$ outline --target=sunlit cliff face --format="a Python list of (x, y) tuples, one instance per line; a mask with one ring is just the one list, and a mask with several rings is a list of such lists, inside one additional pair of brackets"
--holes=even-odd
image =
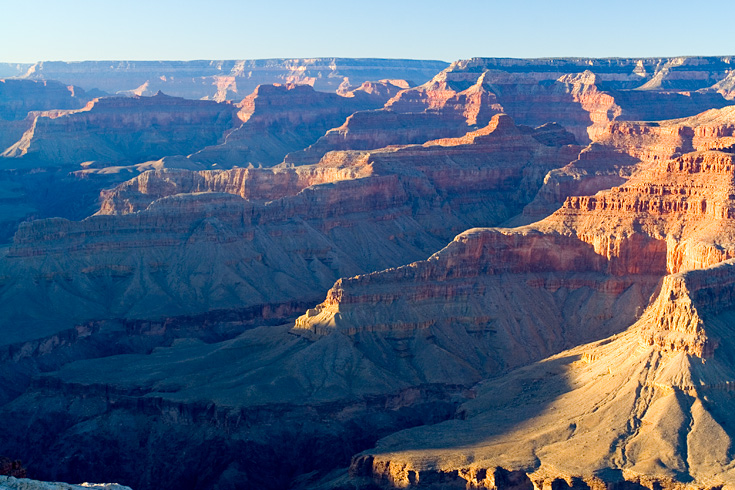
[[(115, 96), (40, 80), (0, 86), (0, 191), (0, 414), (0, 453), (22, 459), (35, 476), (51, 481), (117, 481), (136, 489), (453, 487), (506, 489), (611, 488), (721, 489), (732, 483), (733, 338), (735, 123), (728, 83), (729, 57), (661, 60), (480, 59), (435, 65), (387, 60), (283, 60), (119, 65), (102, 80)], [(39, 65), (27, 77), (55, 71), (94, 81), (98, 64)]]

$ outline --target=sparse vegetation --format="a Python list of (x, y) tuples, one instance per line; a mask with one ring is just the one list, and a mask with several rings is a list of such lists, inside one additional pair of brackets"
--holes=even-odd
[(22, 462), (19, 460), (12, 460), (4, 456), (0, 456), (0, 475), (11, 476), (17, 478), (27, 478), (27, 470), (22, 466)]

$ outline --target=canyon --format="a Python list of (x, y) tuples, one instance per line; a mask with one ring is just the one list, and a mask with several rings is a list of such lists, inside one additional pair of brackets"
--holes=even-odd
[(686, 57), (662, 59), (476, 59), (447, 62), (327, 59), (224, 62), (100, 62), (0, 65), (0, 151), (0, 455), (22, 460), (30, 477), (48, 481), (114, 481), (134, 489), (379, 489), (386, 488), (541, 489), (577, 488), (720, 489), (735, 485), (732, 455), (735, 371), (731, 328), (735, 303), (735, 113), (731, 57)]

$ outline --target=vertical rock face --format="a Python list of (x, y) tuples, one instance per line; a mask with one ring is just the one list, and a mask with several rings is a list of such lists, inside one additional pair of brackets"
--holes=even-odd
[(713, 109), (691, 117), (654, 122), (612, 122), (599, 134), (597, 141), (581, 152), (579, 158), (566, 167), (554, 170), (547, 175), (544, 185), (535, 199), (523, 212), (529, 220), (546, 216), (564, 202), (567, 197), (590, 195), (600, 190), (622, 185), (636, 169), (647, 167), (692, 151), (720, 150), (731, 153), (735, 140), (735, 111), (732, 107)]
[(127, 61), (105, 62), (90, 61), (73, 63), (59, 62), (39, 62), (29, 67), (23, 77), (31, 79), (50, 79), (76, 85), (88, 89), (97, 88), (113, 94), (126, 93), (141, 95), (152, 95), (161, 90), (170, 95), (195, 99), (240, 100), (261, 84), (294, 83), (312, 85), (316, 90), (334, 93), (345, 80), (352, 85), (359, 85), (366, 81), (389, 79), (403, 79), (423, 83), (448, 65), (441, 61), (328, 58), (304, 59), (169, 61)]

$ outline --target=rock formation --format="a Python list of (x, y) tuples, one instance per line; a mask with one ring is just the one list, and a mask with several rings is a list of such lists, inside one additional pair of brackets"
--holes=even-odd
[(311, 85), (318, 91), (335, 92), (345, 82), (349, 85), (358, 86), (364, 82), (387, 79), (392, 80), (411, 80), (421, 84), (448, 65), (441, 61), (331, 58), (304, 59), (166, 61), (89, 61), (73, 63), (42, 61), (27, 68), (22, 78), (52, 80), (57, 80), (87, 89), (96, 88), (112, 94), (153, 95), (159, 91), (175, 96), (193, 99), (239, 100), (254, 90), (259, 84), (292, 83)]
[(483, 88), (482, 77), (477, 83), (464, 90), (455, 90), (443, 81), (433, 80), (427, 83), (428, 87), (416, 90), (404, 89), (388, 100), (382, 111), (357, 112), (349, 117), (344, 124), (329, 131), (315, 143), (302, 151), (289, 154), (284, 161), (289, 163), (302, 164), (315, 163), (329, 151), (352, 149), (369, 150), (394, 145), (419, 144), (434, 139), (460, 136), (471, 130), (487, 125), (491, 117), (503, 111), (492, 93)]
[(186, 155), (200, 148), (219, 142), (227, 130), (233, 129), (236, 121), (235, 110), (231, 105), (205, 101), (193, 101), (172, 97), (160, 93), (153, 97), (109, 98), (97, 98), (87, 104), (83, 109), (53, 113), (46, 112), (36, 116), (31, 127), (18, 142), (6, 150), (1, 156), (8, 158), (23, 157), (24, 161), (19, 165), (61, 167), (91, 161), (99, 161), (99, 165), (105, 166), (117, 163), (136, 163), (158, 158), (167, 155)]
[(731, 456), (726, 452), (732, 441), (732, 369), (731, 294), (720, 295), (731, 290), (734, 277), (732, 260), (713, 267), (666, 276), (656, 299), (636, 323), (625, 332), (602, 341), (577, 347), (477, 387), (477, 397), (460, 408), (463, 418), (431, 428), (404, 432), (380, 442), (377, 449), (354, 460), (352, 474), (368, 474), (396, 486), (444, 481), (446, 485), (466, 484), (491, 489), (499, 468), (522, 473), (528, 489), (562, 484), (601, 487), (627, 482), (644, 486), (717, 488), (732, 482)]
[(421, 144), (433, 139), (460, 136), (476, 128), (467, 125), (463, 119), (450, 117), (437, 113), (400, 113), (389, 110), (355, 112), (340, 126), (330, 130), (313, 144), (300, 151), (289, 153), (285, 158), (285, 163), (297, 165), (314, 164), (330, 151), (349, 150), (371, 150), (396, 145)]
[[(190, 160), (210, 165), (216, 164), (220, 168), (253, 165), (272, 166), (282, 162), (289, 152), (300, 150), (315, 142), (330, 129), (341, 125), (349, 116), (357, 111), (378, 108), (385, 104), (391, 91), (386, 86), (391, 84), (366, 84), (344, 96), (319, 92), (308, 86), (291, 84), (283, 85), (262, 85), (240, 102), (238, 116), (243, 123), (236, 129), (228, 133), (222, 144), (205, 148), (190, 156)], [(385, 88), (386, 92), (376, 89), (378, 85)]]
[(4, 262), (6, 319), (10, 328), (22, 330), (27, 323), (39, 322), (26, 314), (29, 302), (56, 304), (59, 324), (97, 318), (145, 318), (269, 304), (314, 301), (338, 278), (406, 263), (427, 256), (457, 232), (479, 224), (496, 224), (519, 212), (538, 190), (544, 173), (574, 158), (579, 146), (547, 146), (519, 130), (507, 116), (496, 116), (487, 127), (462, 139), (368, 152), (330, 153), (316, 166), (200, 172), (176, 171), (148, 172), (104, 195), (101, 213), (123, 216), (94, 216), (78, 223), (56, 218), (22, 224)]
[(471, 118), (485, 111), (502, 109), (520, 124), (536, 126), (549, 122), (558, 122), (573, 133), (580, 142), (595, 141), (599, 131), (615, 120), (656, 120), (690, 116), (711, 108), (720, 108), (730, 104), (713, 85), (729, 76), (729, 59), (705, 58), (681, 58), (670, 60), (634, 60), (626, 59), (592, 60), (581, 59), (549, 60), (477, 59), (456, 62), (424, 85), (398, 93), (387, 106), (398, 109), (416, 111), (450, 107), (462, 101), (458, 108)]
[(721, 150), (730, 151), (735, 143), (735, 111), (732, 106), (717, 110), (713, 109), (687, 118), (654, 122), (612, 122), (599, 134), (597, 141), (581, 152), (578, 159), (563, 168), (553, 170), (547, 175), (543, 186), (536, 198), (524, 211), (527, 223), (544, 217), (559, 207), (568, 196), (591, 195), (598, 191), (623, 184), (636, 169), (655, 165), (662, 160), (670, 159), (691, 151)]
[(31, 111), (46, 111), (54, 109), (77, 109), (83, 107), (89, 99), (83, 90), (72, 86), (66, 86), (60, 83), (52, 81), (40, 81), (0, 79), (0, 153), (20, 139), (23, 134), (30, 126), (31, 122), (26, 119)]
[[(50, 481), (118, 481), (137, 490), (160, 488), (200, 489), (490, 488), (494, 489), (627, 488), (714, 490), (733, 485), (732, 333), (735, 275), (735, 139), (730, 57), (653, 59), (479, 59), (456, 62), (421, 85), (420, 64), (376, 63), (389, 70), (374, 78), (366, 61), (328, 66), (321, 60), (242, 63), (79, 64), (79, 76), (113, 85), (125, 78), (127, 97), (98, 98), (83, 107), (90, 94), (22, 79), (24, 89), (64, 102), (8, 101), (5, 112), (33, 129), (0, 159), (0, 217), (57, 216), (22, 223), (0, 258), (0, 453), (22, 458), (31, 475)], [(144, 96), (161, 85), (222, 102)], [(226, 102), (262, 77), (273, 77), (239, 103)], [(29, 78), (72, 67), (64, 64), (36, 65)], [(67, 163), (59, 170), (49, 169), (50, 157)]]
[[(540, 223), (517, 229), (484, 229), (467, 231), (429, 260), (387, 271), (338, 281), (324, 302), (295, 321), (295, 330), (313, 339), (342, 334), (366, 344), (366, 337), (400, 337), (406, 344), (402, 353), (417, 363), (426, 347), (417, 348), (419, 338), (448, 339), (482, 332), (493, 340), (483, 348), (457, 356), (456, 346), (474, 345), (466, 340), (442, 345), (441, 356), (433, 352), (431, 367), (469, 365), (484, 374), (537, 362), (479, 386), (477, 399), (467, 402), (461, 410), (463, 419), (392, 435), (353, 461), (351, 474), (394, 487), (437, 484), (493, 488), (499, 471), (523, 473), (528, 486), (539, 488), (563, 481), (598, 487), (627, 481), (643, 485), (673, 486), (682, 481), (703, 488), (714, 488), (731, 481), (730, 458), (722, 451), (730, 445), (730, 395), (726, 395), (732, 376), (728, 320), (733, 306), (731, 288), (735, 280), (733, 226), (735, 161), (732, 154), (709, 150), (689, 153), (636, 172), (623, 186), (588, 197), (569, 197), (561, 209)], [(557, 350), (564, 342), (579, 344), (590, 335), (602, 337), (610, 338), (545, 357), (545, 349)], [(431, 376), (431, 369), (421, 368), (422, 375)]]

